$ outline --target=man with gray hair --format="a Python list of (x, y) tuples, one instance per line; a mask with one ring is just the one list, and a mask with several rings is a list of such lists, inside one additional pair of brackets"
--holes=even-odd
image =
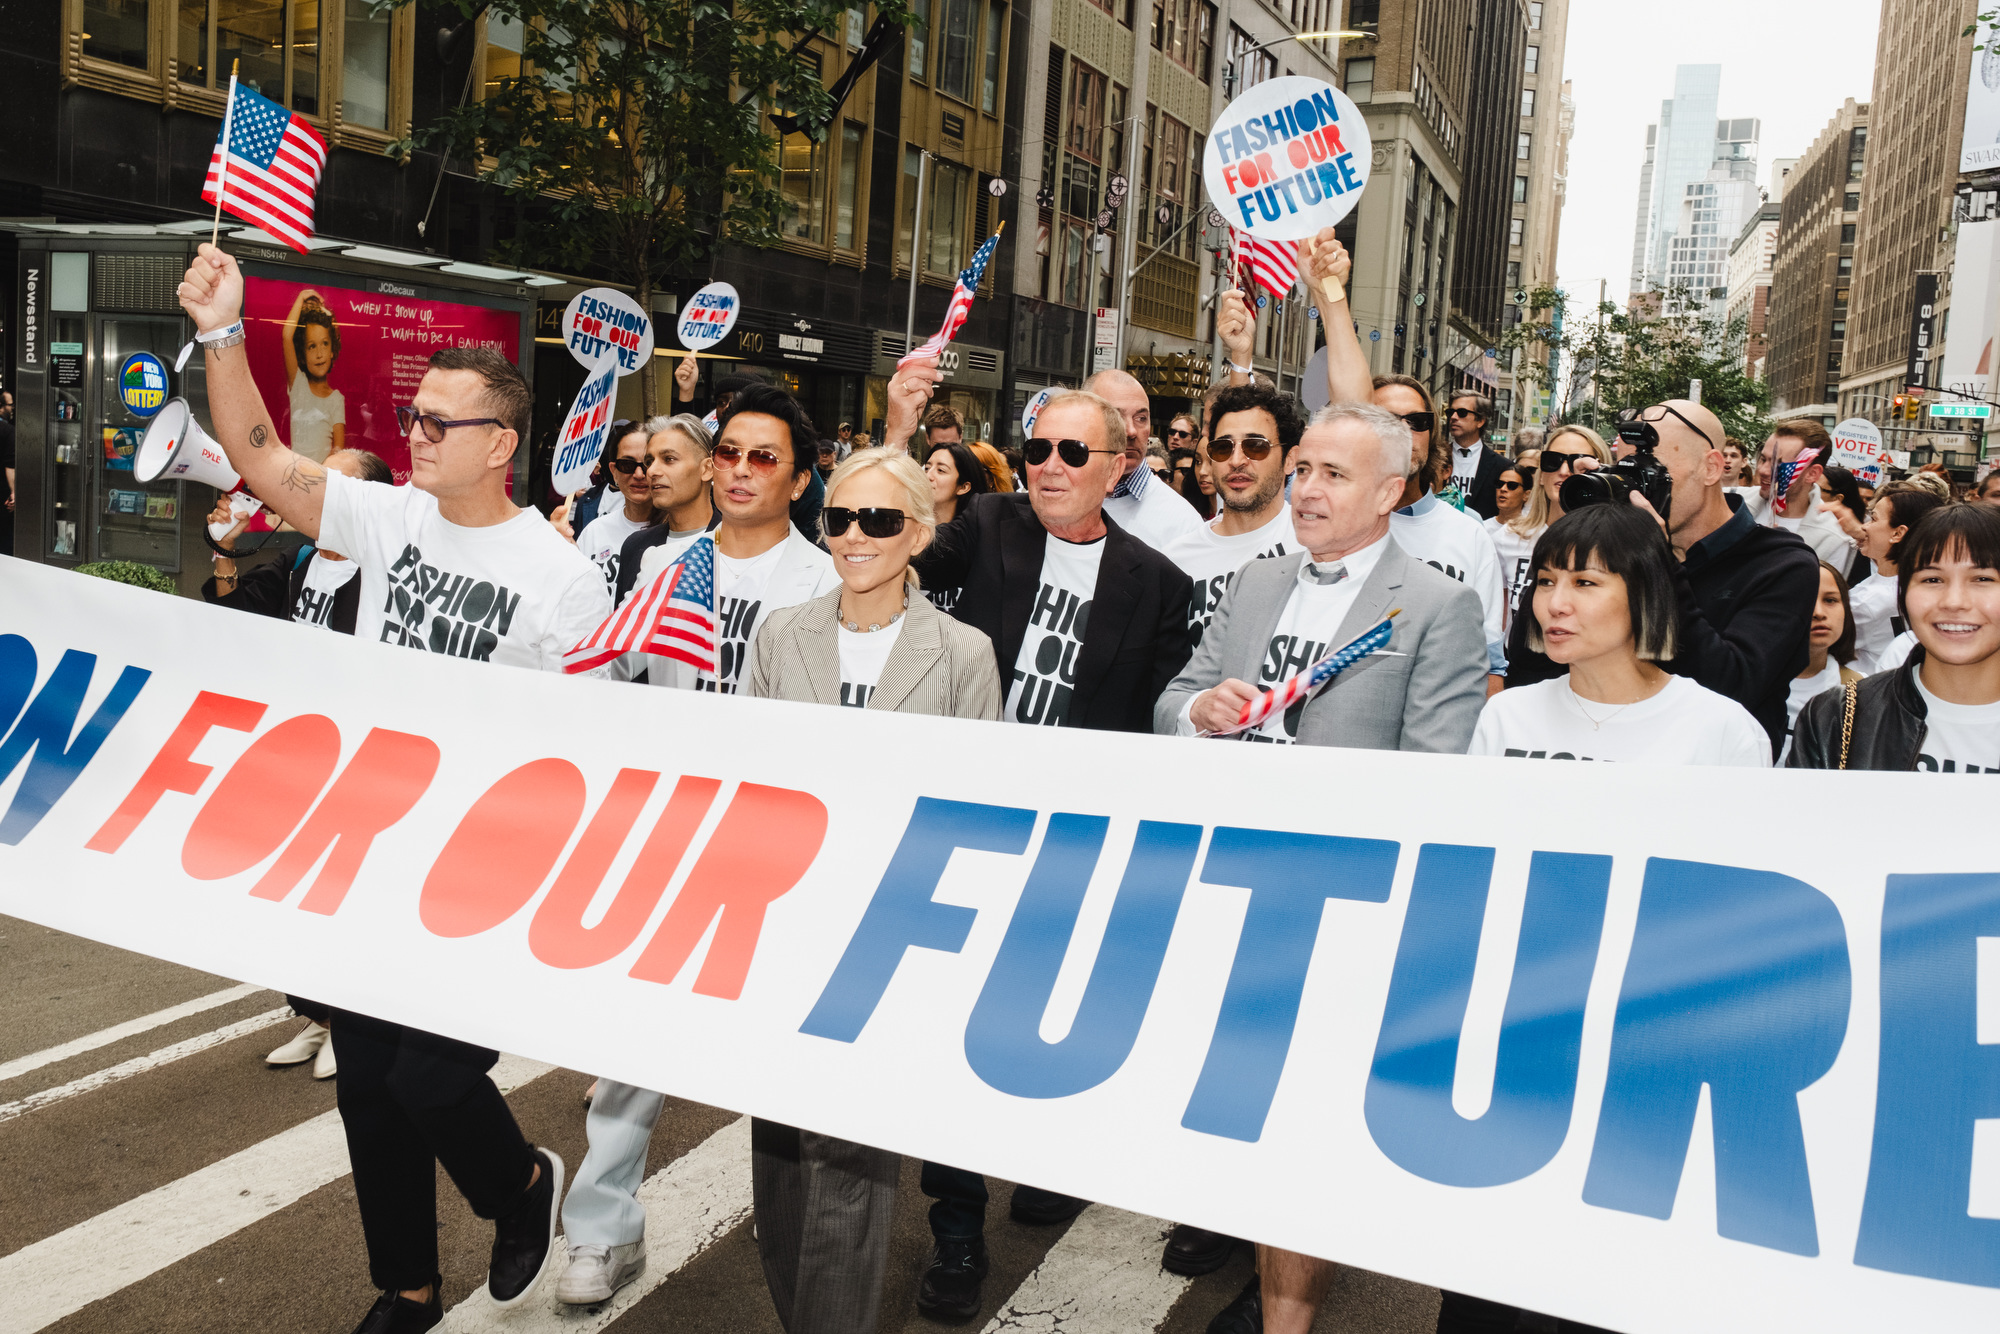
[[(1340, 403), (1317, 412), (1293, 451), (1292, 526), (1303, 550), (1247, 562), (1225, 593), (1193, 657), (1154, 706), (1154, 729), (1160, 734), (1192, 736), (1231, 729), (1249, 702), (1399, 610), (1387, 648), (1354, 664), (1310, 696), (1235, 739), (1272, 743), (1451, 753), (1465, 752), (1484, 702), (1487, 660), (1479, 598), (1465, 585), (1401, 551), (1390, 536), (1389, 517), (1400, 503), (1411, 462), (1411, 432), (1402, 420), (1375, 406)], [(1259, 1244), (1258, 1274), (1208, 1327), (1211, 1331), (1306, 1334), (1332, 1282), (1334, 1263)]]
[(1096, 373), (1085, 382), (1084, 389), (1110, 402), (1123, 420), (1121, 475), (1104, 505), (1104, 511), (1134, 536), (1162, 552), (1176, 540), (1200, 533), (1204, 526), (1200, 515), (1184, 499), (1154, 478), (1144, 462), (1152, 431), (1149, 399), (1143, 384), (1123, 370), (1109, 369)]

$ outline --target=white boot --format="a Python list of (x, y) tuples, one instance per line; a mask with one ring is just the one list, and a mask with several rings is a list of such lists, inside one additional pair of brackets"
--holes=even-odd
[(321, 1045), (314, 1061), (312, 1076), (315, 1080), (324, 1080), (334, 1077), (337, 1072), (335, 1054), (335, 1046), (330, 1038)]
[(309, 1023), (292, 1040), (268, 1054), (266, 1058), (268, 1064), (275, 1066), (296, 1065), (313, 1059), (328, 1042), (329, 1028), (317, 1023)]
[(589, 1305), (609, 1300), (616, 1290), (637, 1278), (647, 1265), (643, 1239), (638, 1242), (611, 1247), (584, 1244), (571, 1247), (566, 1268), (557, 1285), (556, 1293), (558, 1300), (570, 1305)]

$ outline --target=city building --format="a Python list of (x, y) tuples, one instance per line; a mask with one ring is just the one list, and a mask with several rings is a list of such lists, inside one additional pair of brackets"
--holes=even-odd
[(1726, 282), (1727, 294), (1724, 312), (1725, 330), (1732, 343), (1741, 348), (1747, 376), (1761, 379), (1766, 351), (1766, 317), (1784, 181), (1797, 159), (1777, 159), (1772, 163), (1770, 187), (1765, 191), (1763, 202), (1739, 232), (1729, 251)]
[(1718, 119), (1721, 66), (1685, 65), (1676, 68), (1675, 97), (1662, 102), (1660, 120), (1648, 130), (1630, 295), (1684, 289), (1690, 302), (1720, 324), (1727, 297), (1726, 276), (1730, 243), (1762, 201), (1756, 186), (1760, 122), (1753, 118)]
[(1476, 54), (1467, 72), (1467, 114), (1460, 222), (1451, 283), (1450, 335), (1442, 358), (1447, 388), (1473, 387), (1494, 398), (1501, 423), (1511, 418), (1511, 404), (1502, 403), (1495, 349), (1504, 328), (1510, 290), (1505, 286), (1511, 252), (1520, 236), (1511, 194), (1517, 173), (1534, 169), (1538, 157), (1555, 160), (1555, 143), (1538, 139), (1525, 123), (1524, 69), (1530, 29), (1544, 31), (1553, 5), (1549, 0), (1477, 0), (1474, 31), (1467, 43)]
[[(1522, 59), (1522, 81), (1503, 287), (1502, 333), (1529, 319), (1537, 325), (1549, 322), (1550, 311), (1530, 308), (1522, 296), (1556, 284), (1556, 260), (1566, 188), (1569, 144), (1574, 124), (1574, 106), (1564, 74), (1568, 0), (1547, 0), (1538, 13), (1532, 11)], [(1547, 377), (1550, 349), (1536, 343), (1518, 349), (1500, 366), (1496, 430), (1510, 432), (1523, 426), (1547, 423), (1557, 387)], [(1514, 358), (1538, 363), (1544, 370), (1540, 378), (1516, 374)]]
[(1776, 415), (1839, 419), (1837, 400), (1847, 341), (1855, 243), (1865, 184), (1875, 170), (1869, 153), (1871, 106), (1848, 98), (1785, 177), (1771, 278), (1771, 297), (1765, 308), (1766, 371)]

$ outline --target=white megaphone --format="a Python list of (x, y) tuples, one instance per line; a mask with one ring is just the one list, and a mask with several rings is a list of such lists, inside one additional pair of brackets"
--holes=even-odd
[(230, 465), (224, 451), (196, 422), (186, 399), (174, 398), (167, 402), (149, 426), (133, 459), (133, 474), (136, 481), (146, 484), (157, 479), (193, 481), (208, 484), (226, 493), (240, 489), (243, 479)]

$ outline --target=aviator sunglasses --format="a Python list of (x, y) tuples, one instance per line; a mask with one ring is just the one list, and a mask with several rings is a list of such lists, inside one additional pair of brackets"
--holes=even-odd
[(760, 475), (767, 475), (774, 471), (782, 461), (773, 450), (754, 448), (747, 451), (736, 445), (719, 444), (714, 447), (712, 454), (715, 461), (726, 468), (734, 468), (747, 457), (753, 472)]
[(855, 509), (837, 507), (825, 507), (820, 511), (823, 530), (828, 539), (839, 537), (846, 533), (851, 525), (858, 522), (863, 536), (884, 540), (899, 534), (904, 528), (907, 516), (901, 509), (874, 507)]
[(1025, 443), (1024, 450), (1024, 460), (1031, 465), (1040, 466), (1046, 463), (1052, 451), (1059, 454), (1064, 464), (1073, 468), (1082, 468), (1091, 454), (1120, 454), (1122, 450), (1108, 449), (1091, 449), (1084, 441), (1073, 439), (1054, 440), (1035, 436)]
[(1262, 461), (1270, 455), (1274, 444), (1269, 438), (1258, 434), (1250, 434), (1242, 437), (1223, 436), (1212, 439), (1206, 446), (1207, 452), (1212, 461), (1222, 463), (1228, 462), (1237, 449), (1241, 449), (1246, 458), (1253, 461)]

